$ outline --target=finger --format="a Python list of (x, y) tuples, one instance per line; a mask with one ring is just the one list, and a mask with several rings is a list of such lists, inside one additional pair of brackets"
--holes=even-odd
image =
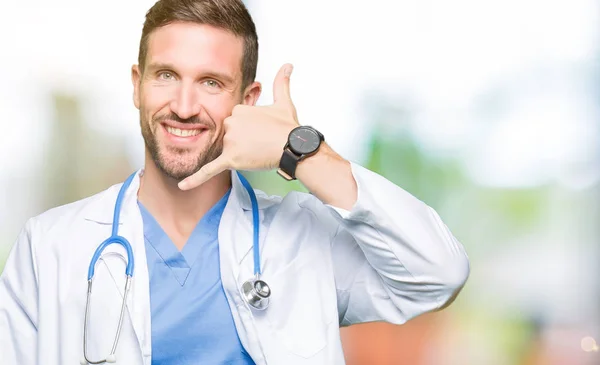
[(274, 104), (291, 104), (290, 85), (290, 76), (293, 70), (293, 66), (290, 64), (284, 64), (280, 69), (275, 78), (273, 86), (273, 90)]
[(192, 175), (179, 182), (178, 187), (182, 190), (189, 190), (197, 187), (201, 185), (213, 177), (226, 170), (228, 166), (226, 158), (221, 155), (211, 162), (205, 165), (198, 171)]

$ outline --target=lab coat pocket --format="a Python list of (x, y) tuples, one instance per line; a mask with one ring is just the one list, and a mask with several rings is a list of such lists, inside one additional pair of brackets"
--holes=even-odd
[(333, 294), (335, 290), (330, 285), (326, 277), (320, 277), (318, 270), (306, 260), (295, 260), (282, 270), (267, 279), (272, 291), (269, 306), (263, 314), (276, 336), (289, 351), (297, 355), (308, 358), (313, 356), (327, 346), (328, 328), (335, 315), (334, 310), (335, 303)]

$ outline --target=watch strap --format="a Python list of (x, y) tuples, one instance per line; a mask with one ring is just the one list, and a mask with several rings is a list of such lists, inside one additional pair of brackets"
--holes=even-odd
[(295, 174), (296, 168), (300, 157), (293, 153), (289, 148), (285, 148), (282, 155), (279, 166), (278, 172), (284, 179), (288, 180), (296, 180)]

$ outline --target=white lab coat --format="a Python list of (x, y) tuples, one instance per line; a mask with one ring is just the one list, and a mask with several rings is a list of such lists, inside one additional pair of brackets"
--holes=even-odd
[[(236, 174), (232, 174), (233, 189), (223, 214), (218, 234), (222, 283), (241, 342), (257, 365), (344, 364), (339, 327), (361, 322), (382, 321), (401, 324), (418, 315), (441, 308), (450, 301), (465, 283), (469, 272), (468, 259), (460, 243), (454, 238), (435, 211), (402, 189), (376, 174), (353, 163), (352, 171), (358, 186), (358, 199), (351, 211), (325, 205), (310, 194), (292, 192), (284, 198), (268, 196), (257, 190), (260, 213), (260, 247), (263, 278), (272, 288), (271, 305), (263, 312), (250, 309), (240, 294), (240, 285), (253, 276), (252, 215), (249, 197)], [(98, 245), (110, 235), (118, 184), (89, 198), (50, 210), (28, 221), (16, 241), (0, 279), (0, 363), (10, 365), (77, 365), (82, 357), (83, 324), (89, 262)], [(118, 232), (131, 242), (135, 258), (135, 273), (117, 353), (117, 363), (126, 365), (151, 364), (151, 319), (149, 288), (142, 220), (137, 204), (138, 176), (125, 194)], [(88, 348), (92, 360), (106, 357), (110, 351), (119, 315), (125, 275), (124, 249), (118, 245), (110, 245), (96, 267), (88, 332)]]

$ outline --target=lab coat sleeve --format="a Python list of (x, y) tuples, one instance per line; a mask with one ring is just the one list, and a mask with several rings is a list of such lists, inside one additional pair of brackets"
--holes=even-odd
[(470, 270), (467, 256), (462, 246), (451, 233), (435, 211), (424, 203), (383, 177), (355, 163), (351, 163), (352, 172), (358, 187), (357, 201), (350, 211), (328, 205), (340, 225), (332, 241), (332, 256), (337, 293), (340, 325), (345, 326), (357, 323), (380, 321), (401, 324), (421, 314), (440, 309), (451, 303), (466, 282)]
[(35, 266), (31, 237), (33, 223), (30, 219), (20, 233), (10, 253), (4, 269), (0, 277), (0, 362), (8, 364), (33, 365), (37, 363), (37, 343), (38, 283)]

